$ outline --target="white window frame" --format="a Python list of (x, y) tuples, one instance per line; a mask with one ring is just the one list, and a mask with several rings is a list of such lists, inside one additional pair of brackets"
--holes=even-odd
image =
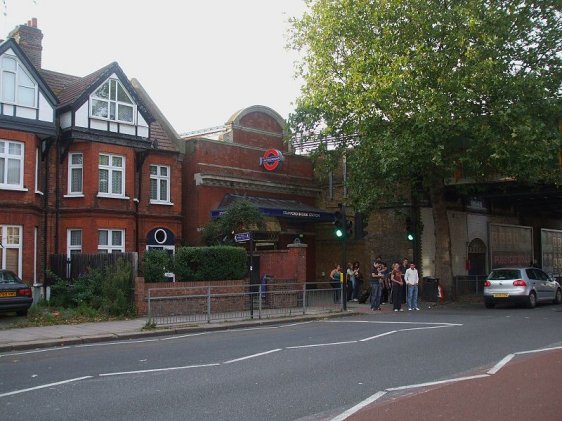
[(43, 195), (43, 193), (39, 184), (41, 180), (41, 176), (40, 157), (40, 149), (38, 146), (36, 149), (35, 176), (35, 193), (42, 195)]
[[(98, 197), (121, 198), (129, 199), (125, 194), (125, 189), (126, 181), (125, 183), (126, 169), (126, 157), (122, 155), (111, 154), (107, 153), (100, 153), (98, 161)], [(114, 173), (118, 172), (122, 173), (121, 182), (121, 193), (115, 193), (111, 191), (113, 184)], [(101, 192), (101, 170), (108, 171), (108, 177), (107, 182), (108, 184), (108, 192)], [(113, 158), (122, 158), (122, 166), (113, 166)], [(101, 165), (101, 156), (108, 156), (108, 165)]]
[[(82, 251), (83, 237), (83, 233), (82, 229), (70, 228), (71, 229), (67, 229), (67, 257), (70, 258), (73, 253), (81, 253)], [(72, 233), (76, 233), (74, 232), (79, 232), (80, 234), (80, 244), (72, 244)]]
[[(136, 124), (136, 115), (137, 107), (133, 100), (121, 82), (116, 78), (109, 78), (94, 91), (90, 96), (90, 100), (89, 113), (91, 118), (112, 121), (121, 122), (129, 124)], [(119, 119), (119, 111), (120, 107), (131, 107), (131, 120), (123, 120)], [(101, 115), (95, 111), (95, 106), (97, 102), (101, 103), (105, 103), (107, 108), (107, 115)], [(108, 85), (108, 98), (105, 98), (97, 94), (105, 85)], [(130, 102), (123, 101), (118, 98), (119, 94), (119, 87)], [(115, 113), (112, 116), (112, 107)]]
[[(2, 247), (0, 252), (1, 256), (1, 269), (6, 269), (6, 250), (11, 249), (18, 249), (18, 263), (17, 274), (21, 279), (22, 275), (23, 233), (23, 226), (19, 225), (0, 225), (0, 243)], [(18, 233), (14, 236), (17, 238), (18, 242), (9, 241), (10, 237), (14, 237), (13, 235), (9, 237), (8, 235), (8, 231), (10, 228), (18, 230)]]
[[(4, 169), (3, 174), (0, 174), (0, 189), (11, 190), (15, 190), (28, 191), (24, 187), (23, 180), (24, 176), (25, 148), (25, 144), (22, 142), (11, 141), (3, 139), (0, 139), (0, 144), (3, 144), (3, 149), (0, 149), (0, 159), (4, 159)], [(20, 162), (19, 169), (19, 184), (7, 184), (8, 172), (8, 160), (16, 160)], [(21, 146), (21, 155), (10, 154), (9, 149), (11, 144), (17, 144)]]
[[(170, 166), (152, 164), (149, 169), (150, 173), (150, 203), (155, 204), (172, 204), (170, 201), (170, 191), (171, 187)], [(166, 183), (167, 189), (165, 198), (161, 200), (161, 182), (163, 181)], [(152, 197), (152, 184), (153, 179), (156, 183), (156, 199)], [(161, 169), (164, 168), (168, 171), (166, 176), (161, 175)], [(156, 174), (152, 174), (152, 169), (156, 167)]]
[[(38, 85), (36, 81), (28, 72), (26, 68), (19, 61), (16, 56), (5, 54), (0, 59), (0, 102), (30, 108), (38, 108)], [(4, 83), (6, 83), (7, 74), (12, 74), (14, 81), (14, 99), (6, 99), (4, 96)], [(21, 100), (21, 89), (33, 89), (33, 104), (24, 104)], [(4, 59), (15, 61), (16, 66), (15, 70), (6, 68), (4, 66)], [(22, 74), (24, 74), (31, 82), (33, 86), (27, 86), (24, 84)]]
[[(83, 181), (84, 172), (83, 167), (84, 160), (83, 153), (69, 153), (68, 158), (68, 180), (67, 182), (68, 192), (66, 197), (72, 196), (75, 197), (83, 197), (83, 190), (84, 186)], [(81, 170), (80, 187), (81, 187), (79, 191), (72, 191), (72, 182), (73, 178), (72, 176), (73, 172), (78, 171), (76, 170)], [(81, 164), (74, 164), (72, 158), (76, 156), (82, 156)]]
[[(98, 229), (98, 252), (102, 252), (111, 253), (116, 252), (125, 253), (125, 229)], [(113, 233), (117, 232), (121, 232), (121, 244), (119, 245), (113, 244)], [(101, 232), (107, 232), (107, 244), (100, 244), (100, 236)]]

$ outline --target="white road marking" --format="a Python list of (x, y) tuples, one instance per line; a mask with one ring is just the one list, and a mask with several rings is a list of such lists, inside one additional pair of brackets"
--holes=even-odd
[[(334, 418), (330, 421), (343, 421), (363, 408), (383, 396), (388, 392), (397, 391), (443, 384), (489, 377), (495, 374), (507, 364), (514, 356), (562, 349), (562, 346), (553, 347), (517, 352), (506, 356), (485, 374), (463, 377), (455, 378), (446, 380), (431, 382), (409, 385), (392, 388), (388, 388), (383, 391), (378, 392), (366, 400), (358, 404)], [(373, 400), (367, 403), (371, 399)]]
[(544, 351), (557, 350), (562, 349), (562, 346), (556, 346), (558, 347), (553, 347), (545, 348), (534, 350), (518, 352), (514, 353), (517, 355), (522, 355), (526, 354), (542, 352)]
[(4, 354), (0, 354), (0, 358), (5, 357), (22, 355), (39, 353), (53, 351), (58, 351), (63, 349), (64, 348), (57, 347), (55, 348), (51, 348), (39, 349), (27, 351), (16, 352)]
[(331, 421), (342, 421), (349, 417), (368, 405), (374, 402), (383, 396), (388, 392), (382, 391), (376, 393), (343, 413), (332, 419)]
[(330, 346), (346, 344), (357, 343), (358, 341), (354, 340), (356, 341), (347, 341), (330, 343), (312, 344), (307, 345), (297, 346), (286, 347), (285, 349), (298, 349), (315, 347), (319, 347)]
[(489, 374), (494, 374), (496, 373), (507, 364), (510, 360), (514, 358), (515, 354), (509, 354), (506, 356), (487, 372)]
[(392, 331), (386, 332), (378, 335), (366, 338), (359, 340), (361, 342), (365, 342), (370, 340), (375, 339), (389, 335), (393, 334), (399, 331), (395, 330), (394, 330)]
[(17, 390), (10, 392), (0, 394), (0, 398), (4, 397), (18, 394), (32, 391), (46, 388), (60, 385), (92, 378), (92, 376), (86, 376), (82, 377), (56, 382), (24, 389)]
[(183, 366), (154, 369), (138, 370), (122, 372), (104, 373), (98, 375), (101, 377), (116, 376), (121, 375), (140, 374), (144, 373), (161, 372), (178, 370), (182, 370), (194, 368), (201, 368), (206, 367), (219, 366), (219, 363), (212, 363), (210, 364), (206, 364)]
[(269, 351), (268, 351), (243, 357), (227, 361), (222, 364), (228, 364), (245, 360), (261, 356), (269, 354), (283, 350), (281, 349), (274, 349)]
[(182, 338), (198, 336), (206, 335), (208, 333), (206, 332), (202, 332), (198, 333), (195, 333), (180, 335), (162, 338), (161, 338), (158, 340), (164, 341), (178, 339), (182, 339)]
[(358, 320), (323, 320), (319, 322), (328, 323), (356, 323), (379, 324), (400, 324), (423, 325), (434, 325), (455, 326), (463, 326), (463, 324), (452, 323), (440, 322), (420, 322), (398, 321), (380, 321)]
[(438, 326), (433, 326), (421, 327), (400, 329), (399, 332), (406, 331), (420, 330), (435, 329), (444, 328), (453, 327), (449, 325), (442, 325)]
[(417, 388), (431, 386), (443, 384), (456, 382), (475, 379), (482, 378), (491, 376), (488, 374), (480, 374), (482, 375), (477, 375), (450, 379), (438, 381), (416, 384), (403, 386), (392, 388), (387, 388), (386, 391), (396, 391)]
[(160, 338), (156, 338), (154, 339), (132, 340), (128, 340), (124, 339), (116, 341), (109, 342), (105, 342), (86, 344), (82, 344), (65, 347), (61, 348), (61, 349), (65, 348), (69, 349), (70, 348), (79, 348), (105, 346), (132, 344), (144, 343), (153, 342), (157, 342), (163, 340)]

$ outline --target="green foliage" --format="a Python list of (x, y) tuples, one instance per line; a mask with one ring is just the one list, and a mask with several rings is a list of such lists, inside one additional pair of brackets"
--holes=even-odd
[(90, 310), (111, 316), (122, 316), (132, 314), (134, 310), (132, 303), (133, 292), (132, 279), (132, 266), (120, 258), (115, 265), (104, 268), (91, 270), (77, 279), (71, 284), (62, 279), (55, 277), (51, 289), (51, 296), (50, 305), (55, 307), (72, 308), (82, 309), (82, 313)]
[(560, 0), (517, 0), (500, 2), (433, 0), (388, 1), (384, 0), (316, 0), (308, 2), (310, 10), (301, 18), (293, 21), (292, 46), (303, 54), (300, 73), (305, 82), (290, 124), (295, 133), (305, 135), (314, 132), (336, 137), (340, 153), (353, 143), (353, 151), (348, 154), (350, 193), (363, 209), (371, 207), (398, 184), (418, 179), (426, 189), (462, 170), (464, 176), (479, 181), (505, 176), (526, 182), (561, 182), (562, 176), (557, 160), (562, 138), (558, 127), (562, 112), (562, 19)]
[(247, 274), (247, 254), (245, 249), (239, 247), (227, 246), (214, 246), (210, 247), (181, 247), (176, 250), (174, 270), (177, 280), (182, 281), (205, 281), (231, 279), (241, 279)]
[(236, 200), (228, 206), (225, 212), (217, 219), (208, 223), (204, 228), (202, 234), (203, 241), (208, 245), (233, 244), (233, 239), (232, 234), (247, 230), (258, 230), (263, 229), (265, 223), (263, 216), (257, 207), (247, 200)]
[(147, 250), (143, 257), (143, 263), (142, 267), (144, 278), (146, 282), (162, 282), (166, 281), (164, 274), (169, 271), (168, 268), (172, 267), (173, 262), (168, 253), (164, 250)]

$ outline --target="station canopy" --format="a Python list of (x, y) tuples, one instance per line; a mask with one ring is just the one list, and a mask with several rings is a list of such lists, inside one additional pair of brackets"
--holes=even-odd
[(299, 201), (294, 200), (249, 196), (230, 194), (226, 194), (217, 209), (211, 210), (211, 217), (215, 219), (225, 212), (231, 203), (240, 200), (245, 200), (253, 204), (264, 216), (297, 220), (304, 222), (334, 222), (334, 213), (325, 211), (303, 203)]

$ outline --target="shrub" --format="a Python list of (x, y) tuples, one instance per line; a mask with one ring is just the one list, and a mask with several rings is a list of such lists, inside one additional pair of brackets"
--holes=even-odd
[(248, 272), (246, 250), (239, 247), (225, 246), (213, 246), (211, 247), (181, 247), (177, 249), (175, 257), (174, 269), (177, 279), (183, 281), (203, 281), (233, 279), (242, 279)]
[(55, 276), (54, 282), (51, 286), (51, 305), (69, 308), (77, 308), (98, 310), (105, 314), (113, 316), (122, 316), (131, 314), (134, 310), (132, 302), (133, 289), (132, 282), (132, 268), (131, 264), (122, 259), (118, 259), (115, 265), (100, 269), (91, 269), (71, 283)]
[(169, 255), (165, 250), (149, 250), (144, 253), (143, 260), (142, 270), (146, 282), (162, 282), (166, 281), (164, 274), (170, 270), (167, 270), (173, 266), (172, 260)]

